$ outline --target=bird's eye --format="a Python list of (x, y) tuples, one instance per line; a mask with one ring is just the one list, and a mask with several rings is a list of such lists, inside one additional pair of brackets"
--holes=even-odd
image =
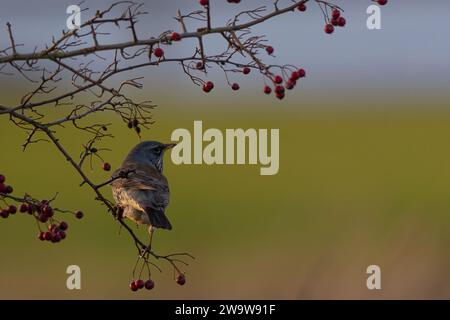
[(156, 153), (154, 154), (160, 155), (162, 151), (162, 149), (160, 148), (156, 148), (154, 152)]

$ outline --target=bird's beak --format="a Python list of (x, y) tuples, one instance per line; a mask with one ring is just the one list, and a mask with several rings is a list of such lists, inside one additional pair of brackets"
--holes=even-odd
[(174, 143), (169, 143), (171, 144), (164, 144), (164, 150), (167, 150), (172, 148), (176, 146), (178, 144)]

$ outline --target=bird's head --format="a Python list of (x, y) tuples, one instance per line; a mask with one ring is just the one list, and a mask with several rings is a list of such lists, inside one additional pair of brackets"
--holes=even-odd
[(176, 144), (172, 143), (168, 144), (164, 144), (156, 141), (147, 141), (140, 143), (133, 148), (128, 155), (125, 162), (136, 162), (148, 164), (154, 167), (162, 173), (163, 167), (163, 160), (164, 152), (169, 149), (174, 147)]

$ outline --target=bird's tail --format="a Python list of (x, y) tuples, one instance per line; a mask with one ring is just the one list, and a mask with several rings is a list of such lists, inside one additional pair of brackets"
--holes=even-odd
[(163, 211), (159, 210), (155, 210), (150, 208), (146, 208), (146, 212), (148, 213), (151, 224), (153, 227), (158, 228), (170, 230), (172, 229), (172, 226), (170, 222)]

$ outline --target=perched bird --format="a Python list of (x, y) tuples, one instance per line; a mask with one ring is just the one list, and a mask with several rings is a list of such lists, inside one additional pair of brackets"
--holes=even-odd
[(163, 168), (163, 157), (165, 151), (175, 146), (175, 144), (164, 144), (154, 141), (147, 141), (138, 144), (132, 149), (120, 167), (113, 173), (111, 185), (114, 198), (118, 207), (123, 209), (123, 216), (134, 221), (139, 224), (149, 225), (150, 243), (154, 228), (168, 229), (172, 229), (172, 226), (165, 214), (165, 210), (169, 202), (169, 188), (167, 178), (162, 174)]

